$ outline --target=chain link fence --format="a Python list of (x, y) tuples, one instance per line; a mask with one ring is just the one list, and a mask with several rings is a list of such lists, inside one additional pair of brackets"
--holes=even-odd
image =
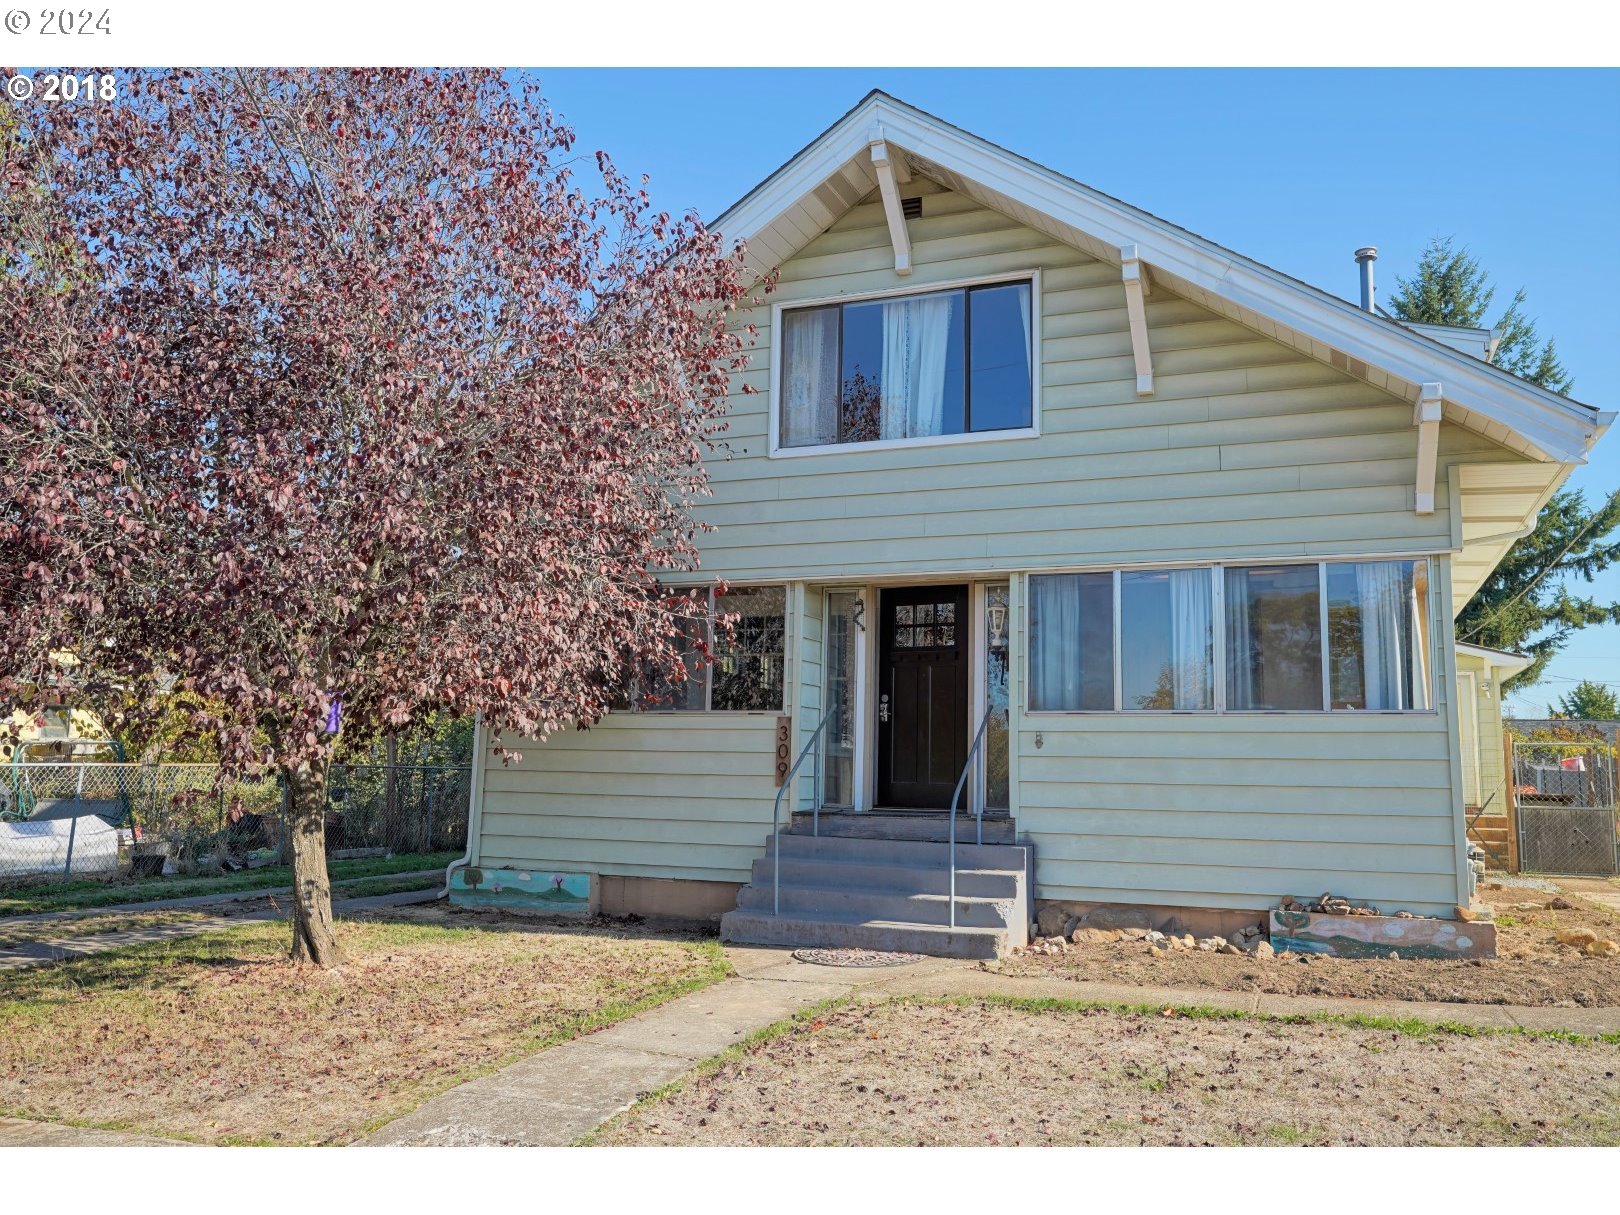
[(1521, 870), (1541, 873), (1609, 876), (1620, 872), (1620, 819), (1618, 815), (1616, 750), (1602, 741), (1554, 742), (1556, 741), (1515, 741), (1513, 748), (1513, 779), (1517, 808)]
[[(0, 882), (204, 874), (287, 862), (286, 795), (277, 776), (253, 781), (220, 781), (215, 764), (139, 764), (108, 762), (28, 762), (0, 767)], [(466, 838), (471, 768), (451, 765), (344, 765), (329, 769), (326, 838), (328, 854), (337, 858), (464, 850)]]

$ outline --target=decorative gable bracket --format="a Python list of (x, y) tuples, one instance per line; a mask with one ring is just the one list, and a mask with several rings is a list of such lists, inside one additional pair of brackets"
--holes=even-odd
[(1414, 407), (1414, 424), (1418, 432), (1415, 495), (1415, 510), (1417, 514), (1432, 514), (1435, 509), (1435, 489), (1439, 432), (1443, 411), (1442, 384), (1435, 382), (1421, 384), (1419, 398)]
[(1141, 262), (1137, 245), (1131, 244), (1120, 247), (1121, 266), (1136, 376), (1136, 391), (1138, 396), (1150, 396), (1153, 392), (1153, 375), (1145, 312), (1145, 297), (1151, 292), (1146, 266)]
[(880, 128), (874, 128), (869, 145), (871, 159), (878, 182), (894, 254), (894, 267), (896, 275), (907, 276), (911, 273), (911, 249), (909, 235), (898, 192), (898, 183), (909, 180), (903, 156), (893, 156)]

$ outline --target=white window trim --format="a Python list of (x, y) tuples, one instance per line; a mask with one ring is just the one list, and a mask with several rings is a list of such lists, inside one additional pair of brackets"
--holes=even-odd
[[(1429, 594), (1433, 595), (1434, 563), (1429, 555), (1393, 555), (1369, 554), (1337, 557), (1266, 559), (1233, 559), (1216, 562), (1189, 562), (1032, 571), (1025, 578), (1083, 573), (1112, 572), (1114, 587), (1114, 708), (1077, 710), (1037, 709), (1028, 704), (1034, 644), (1032, 635), (1022, 657), (1025, 716), (1058, 718), (1088, 716), (1157, 717), (1322, 717), (1349, 718), (1437, 716), (1442, 712), (1434, 684), (1438, 665), (1433, 658), (1435, 638), (1432, 618), (1428, 637), (1424, 638), (1426, 707), (1407, 709), (1331, 709), (1331, 677), (1325, 572), (1328, 565), (1408, 561), (1427, 564)], [(1318, 566), (1323, 688), (1321, 709), (1280, 709), (1246, 710), (1226, 708), (1225, 625), (1224, 569), (1261, 565)], [(1127, 570), (1208, 568), (1211, 572), (1213, 709), (1125, 709), (1122, 704), (1122, 678), (1121, 577)]]
[[(1026, 270), (973, 278), (909, 283), (903, 287), (773, 302), (771, 316), (768, 457), (772, 459), (874, 451), (1035, 438), (1041, 435), (1043, 386), (1042, 317), (1042, 281), (1039, 267)], [(781, 446), (781, 381), (784, 370), (782, 355), (783, 312), (928, 294), (937, 292), (1028, 281), (1031, 288), (1031, 426), (1019, 428), (958, 434), (786, 447)]]

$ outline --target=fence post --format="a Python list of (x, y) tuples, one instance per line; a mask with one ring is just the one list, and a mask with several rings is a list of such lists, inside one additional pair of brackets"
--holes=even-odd
[(1516, 874), (1520, 872), (1520, 854), (1518, 821), (1516, 754), (1512, 735), (1504, 734), (1504, 749), (1505, 793), (1504, 806), (1507, 826), (1508, 872)]
[(70, 878), (73, 855), (75, 845), (77, 821), (79, 816), (75, 813), (70, 820), (70, 832), (66, 855), (66, 861), (64, 871), (64, 878)]

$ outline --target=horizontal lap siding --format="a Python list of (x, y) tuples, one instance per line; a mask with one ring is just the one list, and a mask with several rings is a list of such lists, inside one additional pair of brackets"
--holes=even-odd
[(1285, 895), (1314, 896), (1326, 891), (1420, 913), (1448, 914), (1455, 901), (1455, 833), (1447, 727), (1445, 715), (1324, 717), (1059, 716), (1025, 715), (1018, 738), (1022, 791), (1019, 826), (1035, 846), (1037, 887), (1042, 898), (1264, 909)]
[(773, 757), (776, 714), (613, 714), (588, 732), (567, 732), (519, 745), (522, 761), (508, 765), (490, 756), (485, 773), (479, 857), (483, 865), (583, 871), (601, 874), (743, 882), (767, 838), (775, 792)]
[[(1448, 497), (1442, 486), (1435, 515), (1415, 514), (1415, 436), (1410, 405), (1159, 287), (1146, 300), (1156, 386), (1152, 398), (1136, 397), (1131, 342), (1119, 270), (951, 192), (922, 181), (903, 193), (924, 192), (923, 218), (910, 221), (914, 273), (896, 277), (882, 206), (870, 197), (784, 265), (773, 301), (783, 303), (1041, 269), (1041, 433), (1039, 437), (769, 459), (771, 307), (740, 314), (759, 329), (749, 368), (737, 377), (728, 427), (729, 458), (710, 465), (716, 494), (698, 512), (719, 529), (704, 539), (704, 569), (719, 576), (751, 577), (1021, 569), (1054, 565), (1331, 552), (1427, 551), (1449, 546)], [(1441, 465), (1502, 449), (1447, 424), (1442, 437)]]

